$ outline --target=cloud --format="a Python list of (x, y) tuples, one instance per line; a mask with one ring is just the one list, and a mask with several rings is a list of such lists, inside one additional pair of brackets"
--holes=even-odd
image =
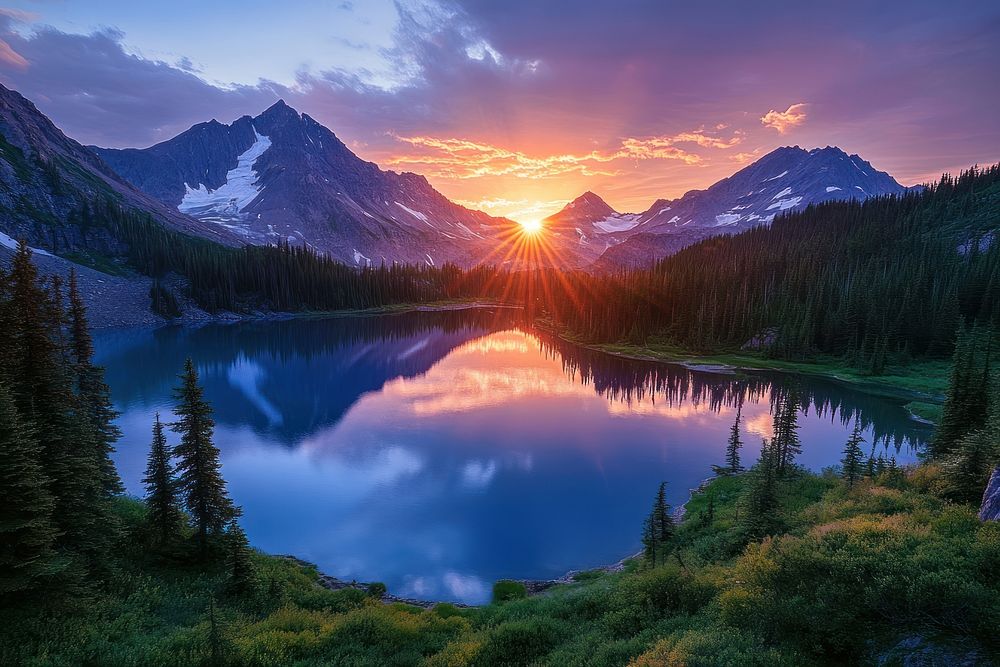
[(719, 138), (698, 130), (674, 135), (639, 138), (630, 137), (623, 139), (615, 150), (607, 151), (596, 150), (579, 154), (560, 153), (531, 157), (524, 152), (468, 139), (393, 135), (396, 140), (416, 148), (419, 152), (392, 156), (386, 163), (395, 166), (418, 167), (426, 174), (445, 178), (466, 179), (488, 176), (512, 176), (520, 178), (544, 178), (576, 173), (586, 176), (614, 176), (619, 172), (600, 166), (620, 160), (675, 160), (688, 164), (699, 164), (703, 158), (699, 155), (677, 146), (676, 144), (692, 143), (704, 148), (729, 149), (743, 140), (739, 133), (728, 139)]
[[(697, 6), (644, 0), (620, 0), (614, 13), (602, 2), (514, 0), (409, 0), (397, 3), (398, 21), (391, 40), (372, 44), (372, 74), (329, 59), (328, 53), (302, 53), (303, 66), (287, 86), (265, 80), (245, 85), (214, 85), (201, 78), (214, 63), (186, 60), (182, 41), (168, 63), (134, 54), (154, 52), (112, 28), (75, 35), (36, 23), (10, 28), (32, 18), (1, 13), (0, 81), (29, 97), (68, 134), (84, 142), (113, 146), (147, 146), (213, 117), (225, 122), (263, 110), (279, 96), (335, 131), (367, 160), (424, 172), (452, 198), (477, 202), (501, 191), (512, 200), (524, 198), (530, 179), (546, 179), (546, 189), (529, 193), (549, 202), (595, 188), (635, 207), (728, 177), (734, 165), (776, 148), (784, 134), (798, 128), (801, 143), (838, 144), (901, 177), (997, 160), (1000, 126), (993, 111), (1000, 102), (1000, 88), (992, 84), (1000, 54), (1000, 7), (986, 1), (951, 14), (930, 3), (848, 1), (836, 15), (808, 3), (745, 8), (734, 3), (708, 28)], [(784, 110), (772, 109), (773, 100), (804, 99)]]
[(783, 113), (772, 109), (760, 119), (761, 123), (765, 126), (777, 130), (780, 134), (784, 134), (792, 128), (802, 125), (805, 122), (807, 115), (805, 110), (808, 105), (805, 103), (797, 103), (789, 106)]
[(26, 69), (28, 65), (28, 61), (23, 57), (11, 48), (9, 44), (0, 38), (0, 61), (6, 66), (18, 69)]

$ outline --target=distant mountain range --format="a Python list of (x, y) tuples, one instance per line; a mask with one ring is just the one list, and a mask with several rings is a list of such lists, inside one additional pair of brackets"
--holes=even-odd
[(122, 178), (94, 152), (67, 137), (29, 101), (19, 94), (0, 85), (0, 232), (5, 245), (12, 245), (12, 239), (24, 238), (32, 245), (58, 254), (88, 248), (113, 254), (121, 250), (120, 243), (105, 227), (73, 223), (73, 219), (83, 208), (100, 200), (110, 201), (124, 207), (146, 212), (155, 220), (169, 227), (231, 245), (239, 243), (239, 239), (223, 228), (206, 224), (158, 201), (135, 187)]
[(255, 244), (283, 241), (308, 246), (351, 264), (364, 265), (399, 262), (439, 265), (447, 261), (470, 266), (489, 254), (497, 236), (517, 223), (456, 205), (433, 188), (422, 175), (381, 170), (377, 165), (360, 159), (330, 130), (280, 101), (256, 117), (244, 116), (228, 126), (215, 121), (199, 124), (169, 140), (146, 149), (94, 149), (111, 167), (135, 186), (181, 213), (220, 226)]
[(709, 236), (734, 233), (772, 221), (776, 215), (832, 199), (864, 198), (902, 192), (905, 188), (861, 158), (833, 147), (806, 151), (798, 147), (780, 148), (705, 190), (692, 191), (675, 200), (660, 199), (642, 213), (620, 213), (589, 191), (543, 221), (546, 251), (518, 258), (505, 250), (520, 229), (516, 222), (456, 205), (432, 187), (422, 175), (385, 171), (357, 157), (332, 131), (280, 101), (256, 117), (245, 116), (227, 125), (214, 120), (199, 124), (171, 139), (146, 149), (111, 149), (83, 146), (64, 135), (26, 99), (0, 85), (0, 242), (9, 246), (14, 238), (27, 238), (34, 247), (67, 256), (96, 251), (115, 257), (124, 250), (106, 228), (78, 220), (81, 210), (98, 200), (147, 213), (160, 224), (228, 245), (286, 243), (310, 247), (354, 266), (405, 263), (473, 265), (490, 261), (518, 269), (538, 264), (599, 270), (646, 264)]
[(733, 175), (704, 190), (691, 191), (676, 200), (657, 199), (647, 211), (636, 214), (617, 213), (594, 193), (589, 191), (543, 222), (559, 234), (576, 234), (579, 243), (601, 249), (595, 267), (606, 269), (647, 264), (704, 238), (721, 234), (732, 234), (770, 222), (780, 213), (804, 209), (808, 205), (830, 200), (859, 199), (903, 192), (907, 189), (857, 155), (849, 155), (835, 146), (807, 151), (796, 146), (776, 149)]

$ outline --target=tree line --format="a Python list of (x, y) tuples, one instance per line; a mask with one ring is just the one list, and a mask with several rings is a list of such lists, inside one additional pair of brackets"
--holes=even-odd
[[(42, 592), (47, 600), (83, 595), (115, 573), (115, 544), (121, 540), (113, 504), (124, 489), (111, 457), (120, 434), (102, 369), (93, 363), (93, 347), (74, 273), (65, 286), (58, 277), (40, 280), (26, 243), (20, 243), (9, 272), (0, 271), (0, 604), (19, 604)], [(214, 566), (227, 562), (234, 588), (245, 588), (253, 583), (253, 570), (245, 535), (236, 522), (240, 512), (229, 497), (212, 437), (214, 425), (193, 364), (188, 360), (176, 392), (178, 420), (169, 427), (180, 436), (177, 446), (169, 447), (158, 415), (155, 422), (146, 477), (147, 553)]]
[(753, 348), (779, 358), (796, 359), (822, 354), (835, 356), (858, 368), (878, 374), (890, 363), (921, 357), (946, 357), (951, 353), (959, 324), (977, 322), (996, 324), (1000, 316), (1000, 246), (995, 237), (1000, 205), (1000, 164), (984, 169), (973, 168), (956, 177), (948, 176), (920, 191), (859, 201), (828, 202), (776, 218), (773, 223), (733, 236), (718, 236), (697, 243), (647, 269), (628, 270), (601, 276), (573, 273), (554, 278), (539, 271), (537, 280), (546, 282), (549, 296), (536, 295), (537, 306), (557, 329), (591, 342), (659, 343), (697, 352)]

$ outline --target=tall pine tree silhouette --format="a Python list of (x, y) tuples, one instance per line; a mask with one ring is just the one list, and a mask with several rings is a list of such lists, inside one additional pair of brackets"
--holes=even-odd
[(109, 388), (103, 378), (103, 369), (92, 364), (93, 346), (87, 322), (84, 304), (79, 293), (75, 270), (71, 271), (69, 281), (69, 306), (71, 339), (78, 396), (81, 410), (90, 424), (94, 449), (93, 455), (100, 473), (100, 483), (105, 494), (110, 495), (120, 493), (124, 490), (111, 456), (114, 451), (114, 444), (122, 435), (114, 421), (119, 415), (112, 405)]
[(740, 459), (740, 450), (742, 446), (739, 427), (740, 426), (742, 401), (738, 407), (735, 419), (731, 429), (726, 451), (726, 467), (730, 474), (736, 474), (743, 470)]
[(176, 492), (177, 482), (171, 462), (171, 453), (166, 440), (162, 423), (157, 412), (154, 420), (152, 441), (145, 476), (143, 480), (146, 490), (145, 500), (149, 511), (148, 520), (159, 544), (164, 545), (169, 543), (179, 535), (179, 529), (183, 518), (177, 500)]
[(181, 440), (173, 451), (177, 458), (178, 488), (186, 508), (190, 514), (196, 530), (196, 538), (202, 559), (207, 558), (210, 536), (221, 533), (226, 525), (239, 514), (228, 495), (226, 485), (220, 471), (219, 452), (212, 440), (214, 429), (211, 406), (205, 401), (192, 360), (188, 358), (186, 362), (180, 386), (174, 391), (178, 404), (174, 411), (180, 419), (172, 425), (172, 430), (180, 434)]
[(669, 542), (674, 532), (674, 522), (670, 512), (670, 505), (666, 502), (665, 491), (666, 482), (661, 482), (651, 511), (644, 524), (643, 535), (644, 555), (651, 564), (656, 565), (658, 555), (663, 546)]
[(856, 417), (854, 429), (845, 446), (842, 462), (842, 476), (851, 488), (860, 479), (864, 476), (864, 453), (861, 446), (865, 441), (861, 430), (860, 417)]

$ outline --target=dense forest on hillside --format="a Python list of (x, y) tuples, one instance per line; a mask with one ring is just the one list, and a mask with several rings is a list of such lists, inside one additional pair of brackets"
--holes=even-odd
[(603, 276), (576, 274), (559, 277), (540, 275), (550, 293), (535, 296), (555, 327), (593, 342), (659, 343), (697, 352), (754, 347), (781, 358), (801, 358), (818, 353), (835, 355), (857, 367), (879, 374), (889, 361), (950, 355), (960, 323), (996, 323), (1000, 317), (1000, 246), (995, 235), (1000, 223), (1000, 165), (984, 169), (972, 169), (955, 178), (948, 176), (922, 191), (855, 202), (830, 202), (775, 219), (774, 223), (736, 235), (710, 238), (659, 262), (654, 268)]

